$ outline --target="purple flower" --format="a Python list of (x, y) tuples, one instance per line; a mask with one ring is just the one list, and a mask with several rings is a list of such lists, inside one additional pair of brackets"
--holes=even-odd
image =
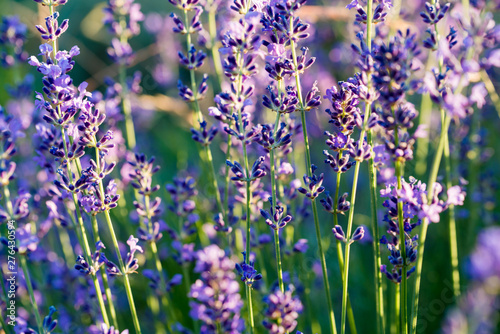
[(138, 261), (135, 257), (134, 259), (135, 252), (139, 251), (140, 253), (144, 252), (141, 246), (138, 245), (139, 238), (134, 238), (133, 234), (132, 236), (131, 234), (128, 240), (127, 241), (128, 246), (129, 244), (130, 250), (127, 254), (127, 256), (125, 266), (125, 274), (137, 273), (136, 271), (139, 267)]
[(255, 270), (254, 267), (254, 261), (249, 261), (247, 264), (247, 259), (246, 252), (242, 252), (244, 258), (242, 263), (240, 264), (236, 263), (235, 267), (236, 267), (237, 272), (241, 275), (241, 281), (242, 281), (247, 285), (251, 287), (255, 281), (258, 281), (262, 279), (262, 275)]
[(450, 205), (463, 205), (464, 203), (465, 197), (465, 193), (460, 186), (457, 185), (452, 187), (447, 190), (447, 197), (448, 195), (447, 204)]
[(500, 227), (491, 227), (484, 230), (480, 233), (476, 247), (470, 258), (469, 262), (470, 262), (468, 270), (471, 276), (476, 280), (485, 281), (490, 278), (496, 278), (500, 277), (500, 249), (498, 241), (500, 236)]
[(195, 272), (200, 273), (200, 278), (191, 287), (189, 295), (193, 300), (190, 304), (191, 309), (190, 316), (194, 319), (201, 321), (201, 333), (205, 334), (215, 334), (219, 325), (223, 332), (228, 333), (240, 333), (244, 331), (244, 321), (240, 316), (240, 312), (243, 305), (239, 293), (239, 285), (235, 278), (234, 270), (235, 265), (217, 245), (210, 245), (197, 253), (198, 259), (195, 268)]
[(309, 247), (308, 244), (308, 240), (306, 239), (300, 239), (294, 244), (293, 249), (293, 251), (299, 253), (306, 253)]
[(297, 325), (297, 319), (299, 315), (303, 310), (303, 306), (300, 300), (297, 296), (292, 296), (295, 289), (293, 285), (288, 285), (284, 293), (278, 287), (262, 300), (267, 305), (263, 315), (267, 318), (263, 322), (264, 327), (270, 332), (268, 333), (277, 334), (284, 333), (293, 331)]

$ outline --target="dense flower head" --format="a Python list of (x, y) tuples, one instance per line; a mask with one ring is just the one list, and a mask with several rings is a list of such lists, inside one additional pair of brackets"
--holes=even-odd
[(260, 138), (257, 142), (268, 152), (275, 149), (280, 148), (283, 154), (287, 154), (291, 152), (291, 148), (288, 147), (292, 140), (292, 134), (287, 133), (287, 129), (286, 125), (283, 121), (279, 126), (280, 127), (275, 128), (268, 124), (263, 125), (260, 134)]
[(261, 155), (254, 163), (252, 167), (248, 172), (248, 176), (241, 164), (236, 161), (232, 164), (228, 159), (226, 162), (227, 166), (230, 166), (231, 172), (235, 175), (230, 179), (234, 181), (245, 182), (251, 182), (263, 177), (267, 174), (264, 165), (265, 157)]
[(78, 255), (74, 268), (84, 275), (95, 275), (99, 270), (107, 261), (107, 260), (102, 250), (106, 248), (103, 243), (100, 241), (95, 244), (96, 251), (92, 255), (90, 259), (89, 258), (90, 263), (88, 263), (86, 259), (81, 255)]
[(201, 250), (197, 254), (197, 259), (195, 272), (200, 273), (201, 277), (192, 286), (189, 295), (194, 301), (190, 302), (191, 309), (190, 314), (193, 318), (202, 322), (201, 333), (217, 333), (218, 324), (223, 332), (235, 334), (244, 331), (244, 322), (240, 315), (240, 311), (243, 305), (239, 293), (239, 286), (234, 271), (235, 265), (217, 245), (210, 245)]
[(194, 209), (195, 204), (193, 198), (198, 194), (198, 190), (196, 188), (196, 180), (191, 177), (181, 178), (183, 177), (178, 177), (174, 179), (172, 184), (167, 184), (166, 187), (167, 192), (170, 194), (173, 204), (169, 206), (169, 210), (173, 212), (178, 216), (185, 215), (191, 213)]
[(57, 40), (60, 36), (62, 34), (68, 29), (69, 25), (69, 20), (67, 19), (63, 20), (59, 26), (58, 20), (59, 14), (58, 12), (53, 12), (55, 13), (45, 18), (45, 27), (36, 24), (36, 28), (41, 34), (42, 39), (51, 42)]
[(107, 6), (103, 9), (104, 15), (103, 23), (108, 27), (112, 34), (118, 36), (122, 36), (126, 38), (130, 38), (140, 33), (140, 27), (139, 22), (144, 21), (144, 16), (141, 10), (141, 5), (135, 2), (135, 0), (107, 0)]
[(450, 9), (451, 5), (450, 3), (447, 3), (443, 6), (440, 5), (439, 1), (434, 4), (434, 5), (427, 2), (425, 4), (425, 11), (420, 12), (420, 15), (425, 23), (430, 24), (436, 24), (442, 19), (443, 19), (448, 10)]
[(323, 185), (324, 175), (322, 172), (319, 176), (315, 174), (317, 167), (314, 165), (312, 165), (311, 170), (311, 176), (306, 175), (305, 174), (303, 178), (304, 184), (307, 188), (301, 187), (296, 190), (305, 195), (309, 199), (313, 200), (320, 194), (325, 191), (325, 187)]
[(286, 333), (295, 329), (297, 325), (297, 319), (299, 315), (303, 310), (303, 306), (300, 300), (297, 296), (292, 296), (296, 288), (292, 285), (288, 285), (284, 293), (277, 287), (268, 295), (264, 299), (264, 303), (267, 305), (263, 315), (267, 318), (263, 322), (264, 327), (271, 333), (276, 334)]
[(374, 57), (375, 72), (372, 77), (374, 83), (380, 92), (381, 104), (390, 108), (398, 103), (405, 98), (405, 93), (408, 88), (408, 80), (412, 72), (416, 70), (413, 59), (420, 53), (416, 39), (416, 35), (407, 30), (405, 33), (399, 31), (388, 44), (382, 43), (376, 46)]
[(262, 216), (266, 220), (266, 224), (272, 228), (272, 229), (277, 230), (284, 228), (287, 224), (291, 222), (293, 218), (290, 214), (284, 216), (284, 207), (278, 204), (274, 204), (271, 196), (269, 200), (271, 207), (269, 212), (261, 209), (260, 211)]
[(246, 285), (251, 286), (252, 286), (255, 281), (258, 281), (262, 279), (262, 275), (259, 273), (257, 271), (254, 267), (254, 261), (248, 261), (247, 263), (247, 257), (246, 252), (242, 252), (243, 256), (243, 262), (240, 264), (236, 263), (235, 266), (237, 271), (241, 277), (241, 281), (243, 281)]

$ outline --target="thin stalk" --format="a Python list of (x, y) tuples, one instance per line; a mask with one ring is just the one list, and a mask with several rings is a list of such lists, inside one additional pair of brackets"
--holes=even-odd
[[(399, 233), (399, 248), (403, 261), (400, 288), (400, 305), (401, 309), (400, 330), (400, 334), (405, 334), (408, 332), (408, 328), (407, 296), (407, 267), (406, 258), (407, 260), (406, 251), (406, 234), (404, 228), (403, 203), (398, 197), (397, 206), (398, 223)], [(395, 165), (395, 169), (397, 181), (397, 188), (399, 194), (402, 188), (402, 179), (404, 175), (404, 165), (400, 160), (396, 160)], [(399, 133), (397, 125), (394, 130), (395, 146), (398, 147), (399, 143)], [(392, 108), (393, 117), (394, 115), (394, 108)]]
[[(416, 270), (416, 276), (412, 301), (412, 321), (410, 331), (412, 334), (416, 333), (416, 329), (418, 318), (418, 308), (422, 270), (426, 236), (429, 222), (427, 218), (423, 218), (421, 230), (419, 237), (418, 251)], [(429, 177), (429, 181), (427, 185), (428, 193), (428, 202), (430, 202), (433, 196), (434, 187), (437, 177), (441, 160), (446, 146), (449, 151), (448, 132), (451, 118), (445, 114), (444, 110), (441, 107), (441, 113), (442, 127), (438, 146)], [(443, 70), (443, 57), (439, 57), (438, 63), (440, 74)], [(465, 19), (468, 20), (468, 0), (463, 0), (466, 12)], [(436, 35), (436, 40), (440, 40), (437, 24), (434, 24), (434, 28)], [(433, 5), (437, 2), (434, 0), (430, 1)], [(462, 80), (460, 78), (459, 87), (461, 87)], [(456, 234), (453, 243), (456, 243)], [(452, 224), (450, 220), (450, 225)]]
[[(230, 169), (228, 165), (226, 165), (225, 170), (225, 176), (224, 201), (225, 217), (228, 217), (229, 213), (229, 196), (230, 174)], [(226, 156), (225, 154), (226, 160), (224, 161), (230, 160), (231, 154), (231, 138), (232, 138), (230, 134), (228, 134), (227, 141), (227, 145)]]
[[(119, 329), (116, 315), (116, 311), (114, 306), (112, 293), (110, 289), (107, 274), (105, 270), (100, 270), (104, 288), (105, 290), (106, 297), (108, 301), (108, 306), (111, 318), (112, 323), (116, 330)], [(91, 218), (94, 235), (94, 240), (97, 244), (100, 240), (98, 225), (96, 215), (92, 215)]]
[[(251, 196), (250, 181), (248, 180), (245, 182), (246, 186), (246, 249), (246, 253), (248, 257), (250, 256), (251, 234), (251, 207), (250, 209)], [(246, 177), (249, 178), (250, 177), (248, 157), (246, 140), (243, 138), (242, 142), (245, 172)], [(241, 94), (243, 77), (240, 70), (240, 74), (238, 74), (237, 98), (239, 99)], [(242, 112), (241, 108), (238, 108), (238, 120), (240, 129), (244, 132), (243, 125), (242, 116)], [(241, 64), (242, 61), (241, 54), (238, 53), (237, 62), (240, 67), (244, 65)], [(251, 291), (247, 289), (247, 300), (251, 300)], [(252, 316), (252, 321), (250, 322), (251, 328), (252, 333), (253, 331), (253, 313)]]
[[(378, 222), (377, 207), (378, 197), (377, 188), (376, 173), (373, 155), (368, 162), (369, 179), (370, 189), (371, 217), (373, 235), (374, 239), (373, 245), (374, 255), (374, 273), (376, 296), (377, 327), (378, 333), (385, 333), (384, 301), (382, 281), (382, 274), (380, 270), (381, 263), (380, 247), (378, 243), (379, 237)], [(372, 46), (373, 16), (373, 0), (367, 0), (367, 11), (366, 44), (368, 49), (371, 53)], [(367, 131), (367, 139), (368, 145), (373, 146), (372, 134), (370, 128)], [(371, 108), (371, 103), (365, 103), (365, 123), (367, 119)], [(367, 82), (368, 89), (372, 87), (371, 75), (368, 75)], [(397, 17), (399, 15), (401, 3), (400, 0), (397, 4)], [(359, 138), (363, 141), (363, 136)], [(366, 124), (364, 126), (366, 129)]]
[(394, 301), (395, 317), (394, 317), (396, 324), (395, 328), (397, 329), (395, 333), (400, 334), (401, 320), (401, 305), (400, 288), (398, 283), (395, 287), (394, 292), (395, 290)]
[[(385, 319), (383, 281), (382, 272), (379, 270), (382, 264), (379, 240), (379, 229), (377, 209), (378, 205), (377, 176), (373, 157), (369, 159), (369, 164), (368, 168), (369, 172), (370, 192), (371, 205), (372, 225), (373, 236), (374, 242), (373, 241), (374, 261), (374, 274), (376, 293), (377, 325), (378, 333), (385, 333)], [(369, 145), (373, 147), (372, 135), (371, 131), (367, 131), (367, 140)]]
[[(154, 260), (156, 268), (160, 276), (160, 287), (163, 294), (160, 298), (164, 309), (166, 313), (169, 312), (173, 321), (173, 314), (168, 296), (167, 287), (164, 275), (162, 264), (159, 257), (156, 241), (154, 239), (150, 241), (150, 245)], [(145, 210), (147, 214), (149, 232), (152, 233), (153, 231), (153, 226), (151, 218), (150, 205), (150, 198), (149, 194), (144, 196)], [(166, 322), (166, 329), (170, 334), (171, 330), (169, 322)]]
[[(79, 227), (81, 235), (81, 244), (85, 250), (85, 254), (87, 262), (91, 264), (91, 255), (90, 248), (86, 234), (85, 229), (81, 215), (77, 197), (75, 193), (72, 193), (72, 196), (75, 207), (75, 211), (77, 215)], [(104, 303), (100, 286), (95, 275), (91, 275), (92, 279), (95, 289), (98, 300), (104, 323), (106, 323), (109, 327), (109, 320), (107, 314), (106, 308)], [(61, 134), (64, 147), (65, 156), (68, 157), (68, 149), (66, 139), (65, 131), (63, 127), (61, 127)], [(53, 60), (57, 63), (56, 57), (57, 51), (57, 41), (55, 38), (52, 42), (53, 51)], [(71, 183), (73, 183), (73, 177), (71, 169), (71, 162), (68, 162), (68, 176)], [(50, 15), (54, 15), (54, 5), (51, 0), (49, 7)], [(77, 159), (77, 165), (81, 170), (81, 167)], [(60, 106), (57, 106), (58, 111), (60, 114)], [(70, 140), (73, 139), (69, 136)]]
[[(311, 201), (312, 208), (319, 254), (321, 262), (325, 295), (327, 299), (329, 317), (330, 331), (332, 334), (336, 334), (337, 332), (333, 307), (329, 283), (325, 257), (321, 240), (321, 234), (317, 209), (315, 200)], [(307, 175), (312, 177), (311, 160), (305, 113), (304, 104), (302, 93), (300, 78), (298, 70), (296, 70), (295, 76), (298, 100), (301, 114), (302, 128), (304, 139), (304, 144), (305, 150)], [(297, 61), (296, 48), (295, 43), (292, 38), (291, 43), (292, 56), (294, 64), (294, 68), (297, 69)], [(290, 30), (293, 30), (293, 16), (290, 19)]]
[[(349, 294), (347, 297), (347, 316), (349, 324), (350, 329), (352, 334), (356, 334), (357, 332), (354, 316)], [(341, 242), (338, 240), (336, 240), (337, 252), (337, 256), (339, 265), (339, 269), (341, 274), (342, 284), (344, 287), (345, 283), (343, 277), (344, 268), (343, 253)], [(342, 173), (337, 173), (336, 182), (336, 189), (334, 199), (334, 203), (338, 203), (340, 184)], [(334, 225), (339, 225), (338, 218), (338, 213), (334, 212), (333, 216), (334, 218)], [(340, 153), (340, 158), (342, 158), (342, 150)], [(335, 212), (337, 207), (335, 206)]]
[[(421, 225), (421, 230), (419, 235), (418, 254), (416, 268), (416, 274), (412, 304), (412, 317), (411, 334), (416, 334), (416, 329), (418, 317), (418, 308), (420, 291), (420, 287), (422, 271), (426, 237), (429, 222), (427, 218), (424, 218)], [(439, 168), (445, 145), (445, 135), (448, 131), (451, 120), (450, 116), (446, 116), (442, 127), (438, 146), (429, 177), (429, 181), (427, 185), (428, 193), (428, 201), (432, 200), (434, 185), (436, 181)]]
[[(454, 295), (457, 299), (460, 295), (460, 276), (459, 271), (458, 250), (457, 235), (455, 215), (455, 210), (454, 205), (449, 205), (448, 209), (450, 253), (451, 258), (452, 274), (452, 280)], [(444, 158), (445, 166), (445, 170), (446, 188), (449, 189), (452, 187), (451, 176), (451, 164), (449, 142), (449, 138), (448, 133), (445, 133)], [(444, 112), (442, 116), (444, 122)]]
[[(121, 87), (121, 100), (122, 108), (125, 118), (125, 128), (127, 147), (130, 150), (134, 150), (136, 145), (136, 138), (134, 125), (132, 116), (131, 111), (131, 106), (130, 101), (128, 96), (129, 94), (126, 79), (126, 74), (127, 68), (125, 64), (121, 63), (119, 65), (119, 80)], [(128, 43), (128, 38), (123, 33), (120, 37), (120, 42), (123, 44)], [(120, 19), (120, 24), (124, 29), (126, 26), (126, 20), (123, 15)]]
[[(282, 264), (280, 247), (279, 232), (279, 226), (274, 232), (274, 239), (276, 256), (278, 276), (280, 291), (284, 292), (283, 276), (282, 271)], [(275, 158), (274, 153), (275, 149), (274, 147), (270, 149), (270, 159), (271, 179), (272, 205), (274, 208), (278, 205), (277, 201), (276, 186), (276, 181), (275, 168), (276, 170), (275, 162)], [(276, 119), (274, 129), (273, 136), (274, 138), (277, 132), (280, 120), (280, 113), (276, 111)]]
[[(109, 231), (111, 235), (116, 255), (119, 261), (120, 269), (123, 272), (125, 288), (135, 329), (137, 334), (141, 333), (140, 323), (139, 322), (135, 305), (132, 291), (129, 279), (128, 274), (125, 273), (125, 267), (119, 248), (118, 242), (111, 218), (109, 212), (109, 210), (105, 210), (104, 212)], [(103, 183), (99, 181), (99, 186), (101, 201), (105, 200), (103, 197), (105, 193)], [(96, 165), (100, 166), (99, 158), (100, 158), (98, 150), (96, 150)]]
[[(140, 323), (139, 322), (135, 305), (132, 291), (129, 278), (127, 274), (124, 274), (124, 280), (125, 288), (131, 312), (132, 318), (136, 332), (139, 334), (141, 333)], [(106, 220), (112, 239), (116, 254), (118, 258), (121, 269), (124, 273), (125, 269), (124, 263), (119, 250), (119, 246), (109, 212), (110, 211), (105, 211)]]
[[(406, 236), (404, 228), (403, 207), (403, 202), (398, 199), (397, 208), (398, 213), (399, 237), (399, 242), (400, 252), (403, 260), (400, 289), (400, 303), (401, 309), (400, 332), (402, 334), (408, 333), (408, 329), (407, 294), (407, 275), (406, 252)], [(402, 188), (403, 166), (401, 162), (397, 160), (395, 165), (397, 181), (397, 188), (399, 192)], [(396, 141), (396, 148), (398, 139), (397, 127), (395, 131)]]
[[(10, 328), (13, 327), (9, 325), (9, 328), (5, 322), (4, 317), (4, 315), (1, 308), (0, 309), (0, 323), (1, 327), (5, 332), (6, 333), (12, 333), (12, 329)], [(2, 283), (3, 285), (3, 282)]]
[[(213, 189), (215, 193), (217, 205), (221, 213), (224, 214), (224, 212), (219, 190), (216, 173), (214, 166), (211, 150), (209, 145), (205, 145), (204, 148), (206, 157), (208, 161), (209, 167), (211, 172), (212, 184)], [(203, 117), (199, 103), (198, 98), (198, 91), (194, 68), (189, 70), (190, 76), (191, 89), (193, 93), (193, 105), (195, 113), (197, 117), (198, 122), (203, 122)], [(184, 19), (188, 33), (186, 35), (186, 39), (187, 49), (189, 52), (192, 42), (189, 24), (189, 18), (188, 11), (184, 8)], [(200, 151), (200, 157), (202, 157), (201, 149)]]
[(254, 317), (253, 313), (252, 296), (252, 288), (249, 286), (245, 284), (246, 288), (247, 301), (248, 313), (248, 319), (250, 326), (250, 334), (253, 334), (254, 332)]
[[(77, 216), (78, 226), (80, 230), (81, 236), (81, 242), (85, 252), (85, 256), (88, 263), (92, 262), (91, 258), (91, 254), (90, 247), (86, 233), (86, 230), (83, 221), (78, 200), (76, 193), (72, 192), (72, 197), (75, 207), (75, 211)], [(103, 300), (101, 288), (99, 283), (95, 274), (92, 274), (91, 277), (95, 288), (103, 319), (103, 320), (109, 327), (109, 321), (106, 308)], [(66, 139), (65, 129), (61, 126), (61, 133), (65, 154), (66, 158), (68, 155), (68, 149)], [(71, 167), (71, 162), (68, 161), (67, 167), (68, 171), (68, 177), (71, 184), (73, 184), (73, 175)]]
[[(343, 284), (342, 307), (341, 332), (343, 334), (345, 333), (346, 316), (347, 312), (347, 300), (348, 286), (349, 270), (350, 248), (350, 244), (349, 239), (351, 235), (353, 222), (355, 204), (358, 179), (359, 175), (360, 164), (359, 162), (355, 164), (354, 176), (351, 193), (351, 206), (349, 212), (346, 236), (348, 240), (345, 246), (345, 256), (343, 278), (344, 286)], [(359, 137), (363, 140), (364, 136), (364, 130), (362, 130), (362, 136)]]
[(39, 333), (41, 333), (45, 334), (45, 331), (43, 327), (43, 323), (38, 309), (37, 303), (35, 299), (34, 293), (28, 268), (25, 255), (21, 255), (20, 257), (20, 261), (23, 272), (24, 273), (25, 281), (28, 291), (29, 297), (30, 295), (30, 300), (36, 320)]

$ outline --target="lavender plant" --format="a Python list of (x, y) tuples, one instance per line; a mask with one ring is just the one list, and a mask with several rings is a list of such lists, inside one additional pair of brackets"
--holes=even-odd
[[(76, 2), (64, 0), (36, 0), (28, 4), (7, 0), (6, 15), (0, 22), (0, 110), (0, 333), (321, 333), (495, 332), (498, 326), (495, 241), (499, 216), (497, 170), (499, 30), (494, 20), (499, 8), (498, 1), (408, 2), (362, 0), (307, 3), (303, 0), (250, 1), (244, 0), (217, 1), (173, 0), (164, 3), (126, 0)], [(32, 31), (23, 24), (38, 16), (46, 19)], [(111, 31), (112, 39), (109, 46), (100, 29)], [(141, 35), (142, 22), (154, 36)]]

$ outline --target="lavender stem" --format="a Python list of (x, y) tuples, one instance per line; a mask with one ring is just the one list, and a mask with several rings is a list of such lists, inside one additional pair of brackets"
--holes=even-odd
[[(416, 275), (413, 298), (411, 334), (416, 334), (416, 329), (418, 317), (418, 308), (420, 289), (423, 261), (427, 231), (429, 222), (427, 218), (424, 218), (421, 225), (422, 226), (419, 238), (418, 253), (416, 269)], [(446, 114), (442, 128), (439, 142), (429, 178), (428, 187), (428, 201), (432, 200), (434, 185), (436, 181), (439, 168), (444, 149), (445, 141), (445, 135), (448, 131), (451, 120), (451, 118)]]
[(26, 260), (25, 255), (21, 255), (20, 257), (20, 261), (23, 272), (24, 273), (25, 281), (28, 291), (29, 297), (30, 295), (30, 300), (36, 320), (39, 333), (43, 333), (44, 334), (45, 332), (38, 308), (37, 303), (35, 299), (34, 293), (28, 268)]
[[(347, 301), (349, 270), (350, 244), (351, 243), (347, 242), (345, 248), (344, 274), (343, 277), (344, 284), (343, 288), (342, 305), (341, 333), (345, 334), (345, 329), (347, 305)], [(347, 228), (346, 234), (347, 238), (351, 237), (356, 197), (357, 186), (359, 174), (359, 171), (361, 163), (358, 161), (355, 165), (354, 175), (351, 193), (351, 206), (349, 212)], [(368, 0), (366, 14), (367, 12), (367, 27), (366, 38), (368, 50), (371, 52), (371, 42), (372, 26), (373, 12), (372, 10), (373, 0)], [(371, 111), (371, 104), (366, 102), (365, 107), (363, 127), (360, 134), (359, 146), (361, 146), (364, 140), (369, 116)], [(371, 84), (370, 76), (368, 78), (368, 88)], [(381, 310), (377, 310), (380, 318)], [(370, 194), (373, 195), (373, 188)], [(377, 287), (377, 292), (379, 292), (379, 288)], [(377, 297), (380, 301), (380, 296)]]
[[(327, 300), (329, 316), (330, 332), (333, 334), (337, 334), (334, 312), (332, 302), (325, 257), (321, 240), (321, 234), (316, 203), (312, 198), (311, 203), (313, 213), (318, 249), (322, 268), (324, 288), (325, 290), (325, 296)], [(295, 41), (291, 38), (291, 48), (295, 71), (296, 71), (295, 76), (298, 100), (301, 114), (302, 130), (304, 138), (304, 143), (306, 154), (306, 163), (307, 175), (310, 176), (312, 172), (311, 167), (312, 166), (310, 152), (304, 104), (299, 74), (297, 68), (297, 59)], [(290, 30), (293, 31), (293, 16), (290, 17)]]
[[(354, 316), (350, 299), (350, 295), (347, 295), (347, 315), (350, 329), (353, 334), (357, 333)], [(342, 284), (344, 287), (345, 283), (343, 279), (344, 265), (343, 257), (343, 252), (340, 240), (336, 240), (337, 250), (337, 256), (342, 280)], [(338, 203), (340, 185), (341, 177), (342, 173), (338, 172), (336, 178), (336, 189), (334, 199), (334, 203)], [(334, 226), (339, 225), (338, 220), (338, 213), (334, 211), (333, 217), (334, 215)], [(342, 149), (339, 153), (341, 160), (342, 156)]]
[[(87, 262), (91, 264), (91, 253), (89, 244), (85, 228), (81, 214), (77, 196), (73, 191), (72, 194), (72, 198), (75, 206), (75, 210), (77, 217), (78, 225), (81, 235), (81, 243), (84, 249)], [(109, 320), (107, 314), (106, 308), (104, 303), (100, 286), (95, 274), (91, 275), (93, 281), (101, 311), (104, 323), (109, 326)], [(61, 127), (61, 135), (63, 143), (64, 148), (65, 156), (68, 157), (68, 149), (66, 139), (66, 135), (64, 127)], [(70, 161), (67, 165), (68, 173), (68, 177), (71, 184), (73, 184), (73, 175)]]
[[(110, 289), (107, 274), (105, 270), (101, 270), (101, 275), (106, 296), (108, 302), (108, 306), (111, 318), (112, 323), (115, 329), (119, 329), (116, 315), (116, 311), (114, 306), (112, 293)], [(94, 240), (96, 243), (100, 241), (97, 219), (95, 215), (92, 215), (91, 218), (94, 235)]]
[[(219, 191), (216, 174), (213, 161), (211, 150), (209, 145), (205, 145), (205, 153), (209, 166), (211, 170), (212, 186), (215, 193), (217, 204), (219, 210), (223, 215), (224, 211)], [(199, 123), (203, 121), (203, 117), (199, 103), (198, 98), (198, 92), (196, 78), (194, 69), (190, 69), (189, 72), (190, 74), (191, 88), (194, 95), (193, 98), (193, 106)], [(189, 50), (191, 46), (192, 42), (190, 28), (186, 27), (187, 32), (186, 35), (187, 50)], [(189, 21), (188, 10), (184, 9), (184, 20), (188, 25)], [(200, 158), (202, 155), (200, 149)]]

